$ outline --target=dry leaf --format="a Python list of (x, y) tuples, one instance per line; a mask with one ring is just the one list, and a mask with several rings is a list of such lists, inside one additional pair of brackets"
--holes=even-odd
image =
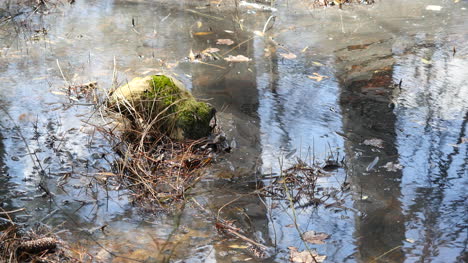
[(226, 61), (231, 62), (247, 62), (251, 61), (251, 59), (242, 55), (239, 55), (235, 56), (229, 55), (228, 57), (224, 58)]
[(392, 172), (397, 172), (397, 171), (402, 169), (403, 167), (402, 165), (398, 163), (388, 162), (387, 161), (386, 165), (383, 166), (387, 171)]
[(322, 256), (316, 253), (318, 252), (314, 251), (309, 251), (305, 250), (301, 252), (300, 253), (296, 247), (287, 247), (290, 251), (290, 259), (292, 262), (307, 263), (312, 263), (319, 262), (317, 263), (323, 262), (326, 258), (326, 256)]
[(213, 32), (196, 32), (192, 34), (195, 36), (204, 36), (213, 34)]
[(200, 53), (213, 53), (218, 52), (221, 50), (217, 48), (208, 48), (204, 50)]
[(281, 56), (286, 59), (294, 59), (298, 57), (294, 54), (292, 53), (280, 53)]
[(405, 240), (410, 243), (414, 243), (415, 241), (415, 240), (408, 238)]
[(313, 231), (308, 231), (303, 234), (303, 240), (312, 244), (325, 244), (325, 242), (323, 240), (327, 239), (329, 236), (328, 234), (324, 233), (317, 232)]
[(315, 80), (318, 82), (322, 81), (323, 79), (328, 78), (327, 76), (323, 76), (317, 73), (313, 73), (313, 76), (308, 76), (308, 78)]
[(312, 63), (315, 65), (319, 66), (323, 66), (323, 64), (319, 62), (313, 61)]
[(200, 28), (201, 28), (203, 24), (202, 23), (201, 21), (197, 21), (197, 27)]
[(374, 138), (370, 139), (366, 139), (363, 143), (365, 145), (371, 146), (379, 148), (384, 148), (383, 145), (383, 140), (381, 139)]
[(234, 41), (230, 39), (217, 39), (217, 40), (216, 44), (221, 45), (230, 45), (234, 44)]

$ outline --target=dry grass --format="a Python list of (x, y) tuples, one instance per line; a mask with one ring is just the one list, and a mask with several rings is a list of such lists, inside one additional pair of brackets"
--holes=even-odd
[(42, 262), (46, 263), (65, 262), (80, 262), (71, 255), (70, 250), (67, 245), (63, 242), (48, 228), (43, 225), (27, 231), (18, 227), (18, 226), (14, 224), (9, 227), (0, 233), (0, 261), (3, 262), (13, 263), (20, 262)]
[(103, 119), (113, 119), (113, 124), (98, 128), (113, 147), (119, 157), (114, 163), (114, 172), (127, 189), (132, 190), (133, 200), (141, 204), (151, 204), (151, 208), (167, 208), (169, 204), (186, 199), (188, 192), (202, 177), (201, 169), (213, 161), (214, 154), (226, 148), (222, 144), (224, 140), (218, 140), (214, 135), (209, 138), (204, 138), (197, 140), (183, 140), (179, 141), (173, 140), (168, 136), (174, 126), (167, 125), (167, 118), (170, 106), (162, 109), (157, 106), (162, 98), (155, 98), (150, 101), (141, 101), (137, 103), (124, 100), (116, 106), (106, 105), (105, 110), (102, 114)]

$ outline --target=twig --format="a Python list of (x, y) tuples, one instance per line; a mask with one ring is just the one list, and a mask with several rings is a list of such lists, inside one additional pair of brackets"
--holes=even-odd
[(19, 209), (18, 209), (10, 211), (6, 211), (0, 212), (0, 215), (6, 215), (16, 213), (27, 210), (25, 208), (21, 208)]

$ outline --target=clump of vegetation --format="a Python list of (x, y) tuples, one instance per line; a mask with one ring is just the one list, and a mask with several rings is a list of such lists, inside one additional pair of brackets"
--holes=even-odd
[(216, 133), (215, 124), (215, 111), (213, 107), (205, 102), (197, 101), (187, 89), (176, 79), (165, 75), (155, 75), (142, 78), (137, 78), (113, 91), (109, 96), (107, 105), (114, 118), (120, 124), (117, 132), (114, 126), (103, 130), (105, 135), (111, 141), (121, 158), (115, 162), (115, 172), (133, 192), (135, 201), (151, 203), (151, 206), (164, 207), (173, 201), (185, 199), (187, 192), (201, 177), (200, 169), (213, 161), (213, 152), (223, 148), (214, 141), (212, 133)]

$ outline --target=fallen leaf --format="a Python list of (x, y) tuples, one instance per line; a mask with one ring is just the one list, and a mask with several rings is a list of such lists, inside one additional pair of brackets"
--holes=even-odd
[(217, 48), (208, 48), (204, 50), (200, 53), (213, 53), (218, 52), (221, 50)]
[(314, 263), (318, 262), (319, 263), (323, 262), (326, 258), (327, 257), (323, 255), (319, 255), (315, 250), (309, 251), (305, 250), (300, 252), (298, 250), (296, 247), (287, 247), (290, 251), (290, 259), (292, 262), (307, 263)]
[(202, 23), (201, 21), (197, 21), (197, 27), (200, 28), (201, 28), (203, 24)]
[(427, 7), (426, 5), (426, 10), (433, 11), (441, 11), (442, 7), (443, 6), (433, 5), (428, 5)]
[(309, 79), (312, 79), (317, 81), (318, 82), (322, 81), (324, 79), (328, 78), (327, 76), (323, 76), (317, 73), (313, 73), (313, 76), (308, 76)]
[(312, 63), (315, 65), (319, 66), (323, 66), (323, 64), (319, 62), (313, 61)]
[(328, 234), (324, 233), (317, 232), (313, 231), (308, 231), (303, 234), (303, 240), (312, 244), (325, 244), (325, 242), (323, 240), (327, 239), (329, 236)]
[(251, 59), (242, 55), (239, 55), (235, 56), (229, 55), (228, 57), (224, 58), (226, 61), (231, 62), (247, 62), (251, 61)]
[(370, 139), (366, 139), (363, 143), (365, 145), (371, 146), (379, 148), (384, 148), (383, 145), (383, 140), (381, 139), (374, 138)]
[(310, 46), (307, 46), (300, 52), (304, 53), (309, 47)]
[(414, 243), (415, 241), (415, 240), (408, 238), (405, 240), (410, 243)]
[(294, 54), (292, 53), (291, 53), (280, 53), (280, 57), (281, 56), (286, 59), (294, 59), (298, 57)]
[(235, 31), (228, 30), (224, 30), (224, 32), (231, 34), (235, 33), (233, 32)]
[(217, 40), (216, 44), (221, 45), (230, 45), (234, 44), (234, 41), (230, 39), (217, 39)]
[(423, 58), (420, 60), (425, 64), (431, 64), (432, 62)]
[(398, 163), (388, 162), (383, 166), (381, 166), (387, 170), (387, 171), (392, 172), (397, 172), (397, 171), (402, 169), (403, 167), (402, 165)]
[(204, 36), (213, 34), (213, 32), (196, 32), (192, 34), (195, 36)]

